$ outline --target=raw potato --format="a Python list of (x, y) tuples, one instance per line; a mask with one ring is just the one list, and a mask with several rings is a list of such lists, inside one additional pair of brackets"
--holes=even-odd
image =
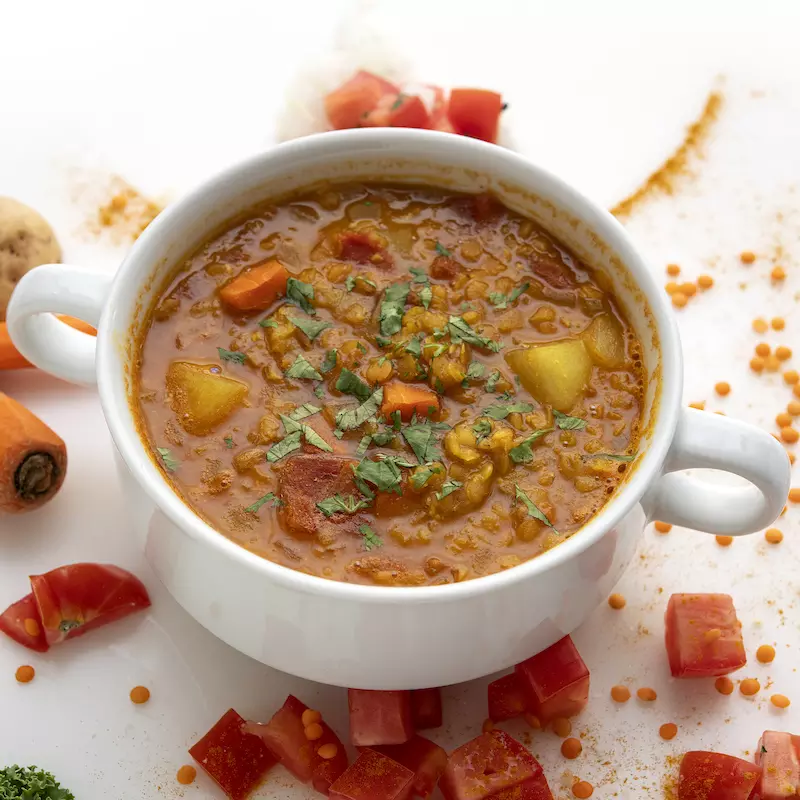
[(33, 209), (11, 198), (0, 197), (0, 323), (6, 320), (6, 311), (11, 294), (18, 281), (32, 268), (43, 264), (61, 262), (61, 249), (51, 228), (41, 215)]
[(514, 372), (519, 376), (523, 386), (540, 402), (551, 406), (564, 413), (569, 413), (580, 398), (590, 378), (592, 369), (592, 361), (582, 340), (578, 339), (566, 339), (546, 344), (536, 345), (510, 352), (506, 356), (506, 361)]
[(621, 326), (617, 320), (609, 314), (605, 313), (596, 317), (582, 334), (583, 341), (592, 358), (599, 366), (611, 369), (619, 369), (625, 364), (625, 347), (624, 334)]
[(171, 364), (167, 373), (166, 382), (171, 398), (171, 408), (179, 417), (180, 424), (188, 433), (196, 435), (206, 435), (224, 421), (231, 413), (242, 405), (250, 388), (243, 382), (212, 371), (220, 367), (179, 361)]

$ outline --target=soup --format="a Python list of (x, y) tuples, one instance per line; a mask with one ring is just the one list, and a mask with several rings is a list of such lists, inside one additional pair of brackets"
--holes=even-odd
[(219, 532), (250, 551), (285, 566), (330, 579), (386, 586), (414, 586), (458, 582), (511, 568), (561, 543), (597, 514), (621, 482), (637, 449), (645, 385), (640, 346), (604, 279), (532, 222), (491, 198), (413, 187), (350, 184), (329, 186), (256, 209), (193, 253), (166, 285), (149, 314), (140, 342), (134, 402), (142, 436), (183, 501)]

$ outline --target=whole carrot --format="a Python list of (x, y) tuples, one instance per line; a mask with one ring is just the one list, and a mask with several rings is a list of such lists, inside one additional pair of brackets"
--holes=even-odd
[[(32, 367), (33, 365), (24, 358), (15, 347), (11, 339), (5, 322), (0, 322), (0, 370), (8, 370)], [(97, 335), (94, 327), (80, 320), (66, 316), (59, 316), (59, 319), (79, 331), (93, 335)]]

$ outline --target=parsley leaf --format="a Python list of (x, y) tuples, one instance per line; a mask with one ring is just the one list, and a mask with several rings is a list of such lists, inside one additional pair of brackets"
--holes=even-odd
[(324, 375), (334, 369), (337, 363), (337, 352), (334, 350), (328, 350), (326, 353), (324, 358), (320, 367), (320, 372)]
[(446, 429), (450, 427), (442, 423), (434, 423), (425, 422), (409, 424), (402, 431), (402, 436), (415, 454), (420, 464), (435, 461), (441, 461), (442, 455), (438, 448), (438, 443), (436, 435), (437, 431)]
[(504, 405), (492, 405), (482, 410), (482, 414), (496, 420), (502, 420), (512, 413), (525, 413), (533, 411), (534, 407), (528, 403), (521, 402), (516, 404)]
[(326, 329), (333, 327), (333, 324), (329, 322), (310, 320), (292, 317), (288, 317), (289, 321), (298, 328), (312, 341)]
[(455, 480), (449, 480), (443, 484), (441, 491), (437, 492), (435, 496), (437, 500), (441, 500), (454, 492), (463, 486), (463, 483)]
[(270, 492), (263, 496), (251, 505), (245, 508), (246, 512), (256, 513), (264, 505), (269, 502), (272, 502), (273, 507), (281, 507), (285, 502), (278, 497), (272, 492)]
[(586, 428), (587, 422), (580, 418), (567, 415), (553, 408), (553, 414), (555, 419), (555, 423), (558, 428), (562, 430), (582, 430)]
[(325, 391), (323, 385), (319, 385), (315, 387), (313, 391), (316, 397), (320, 399), (324, 398)]
[(289, 277), (287, 283), (286, 299), (298, 306), (308, 314), (313, 316), (316, 312), (310, 301), (315, 298), (314, 287), (293, 277)]
[(522, 502), (526, 507), (529, 516), (542, 522), (552, 529), (556, 533), (558, 533), (546, 516), (525, 493), (516, 483), (515, 488), (516, 492), (515, 496), (517, 500)]
[(426, 466), (419, 469), (411, 476), (410, 480), (414, 488), (418, 490), (425, 486), (430, 478), (435, 474), (441, 474), (442, 468)]
[(224, 349), (218, 346), (217, 350), (220, 358), (224, 361), (240, 364), (244, 364), (247, 358), (246, 354), (242, 352), (237, 352)]
[(223, 438), (227, 449), (233, 449), (235, 446), (235, 444), (232, 436), (229, 435)]
[(306, 418), (320, 412), (321, 408), (309, 403), (305, 403), (297, 408), (288, 415), (291, 420), (298, 421)]
[(317, 508), (327, 517), (331, 517), (334, 513), (340, 513), (353, 514), (369, 505), (369, 501), (365, 499), (358, 500), (355, 496), (351, 495), (344, 497), (338, 493), (335, 495), (324, 499), (316, 504)]
[(277, 328), (278, 326), (277, 321), (270, 318), (265, 318), (259, 322), (259, 325), (264, 328)]
[(383, 387), (379, 388), (359, 406), (353, 409), (346, 409), (339, 412), (336, 416), (336, 424), (338, 429), (344, 431), (356, 429), (367, 420), (375, 416), (380, 408), (383, 400)]
[(172, 454), (169, 448), (158, 447), (157, 451), (166, 470), (170, 472), (174, 472), (180, 467), (180, 463)]
[(476, 361), (472, 361), (469, 365), (466, 373), (465, 380), (472, 380), (479, 379), (484, 374), (485, 366), (480, 362)]
[(379, 446), (385, 446), (391, 443), (395, 437), (395, 433), (391, 430), (387, 431), (382, 431), (371, 434), (365, 434), (362, 438), (357, 449), (356, 454), (360, 456), (364, 454), (371, 444), (373, 443)]
[(491, 303), (499, 310), (506, 308), (520, 297), (530, 286), (530, 282), (526, 282), (514, 288), (507, 296), (501, 292), (495, 292), (489, 293), (488, 297)]
[[(375, 461), (363, 458), (353, 469), (356, 482), (359, 487), (365, 483), (372, 484), (379, 491), (401, 493), (402, 474), (400, 468), (394, 460), (388, 459)], [(368, 498), (372, 495), (371, 491), (363, 492)]]
[(435, 250), (439, 256), (451, 257), (452, 253), (447, 249), (439, 242), (437, 241), (435, 245)]
[(390, 336), (399, 331), (402, 326), (402, 320), (405, 306), (410, 289), (410, 284), (406, 282), (391, 285), (385, 290), (379, 313), (381, 335)]
[(474, 346), (488, 349), (494, 352), (498, 352), (501, 348), (501, 344), (479, 334), (460, 316), (450, 315), (448, 323), (448, 328), (452, 342), (456, 343), (463, 341)]
[(315, 429), (308, 425), (299, 423), (293, 418), (281, 414), (280, 417), (289, 436), (299, 431), (302, 435), (307, 443), (317, 448), (326, 452), (332, 452), (332, 448), (325, 439), (320, 436)]
[(629, 455), (625, 454), (597, 453), (587, 456), (591, 458), (604, 458), (615, 461), (624, 462), (630, 462), (634, 460), (637, 454)]
[(415, 267), (410, 267), (409, 272), (412, 276), (412, 283), (424, 284), (426, 285), (430, 283), (430, 279), (427, 273), (423, 269)]
[(512, 461), (517, 464), (523, 464), (528, 463), (533, 460), (532, 444), (540, 438), (553, 431), (553, 428), (548, 428), (535, 431), (532, 435), (528, 437), (518, 445), (512, 448), (509, 452), (509, 456)]
[(0, 770), (0, 797), (7, 800), (75, 800), (75, 795), (59, 783), (52, 774), (33, 766), (26, 768), (15, 765), (6, 767)]
[(335, 388), (345, 394), (353, 395), (363, 402), (365, 400), (370, 397), (372, 391), (368, 385), (358, 376), (346, 368), (343, 368), (335, 384)]
[(282, 440), (277, 442), (266, 452), (266, 459), (272, 463), (279, 461), (290, 453), (301, 448), (301, 441), (303, 434), (302, 428), (286, 435)]
[(424, 286), (419, 292), (419, 296), (424, 308), (428, 309), (432, 300), (433, 295), (432, 290), (430, 286)]
[(405, 351), (411, 354), (418, 359), (422, 356), (422, 344), (425, 338), (425, 333), (419, 333), (410, 339), (405, 347)]
[(501, 378), (501, 374), (497, 369), (488, 377), (485, 387), (486, 391), (490, 393), (494, 393), (496, 389), (496, 385)]
[(313, 380), (322, 380), (322, 375), (306, 360), (302, 354), (299, 353), (295, 361), (286, 372), (286, 376), (290, 378)]
[(401, 414), (400, 410), (396, 410), (389, 415), (392, 421), (392, 427), (394, 431), (400, 431), (401, 427)]
[(353, 291), (358, 281), (360, 281), (376, 289), (377, 289), (377, 284), (373, 281), (359, 275), (356, 276), (348, 275), (345, 280), (345, 286), (348, 292)]
[(379, 535), (367, 524), (363, 524), (359, 526), (359, 532), (364, 538), (364, 549), (367, 551), (383, 546), (383, 542)]
[(472, 426), (472, 430), (476, 437), (476, 443), (480, 443), (486, 437), (491, 434), (492, 429), (491, 422), (487, 419), (480, 419)]

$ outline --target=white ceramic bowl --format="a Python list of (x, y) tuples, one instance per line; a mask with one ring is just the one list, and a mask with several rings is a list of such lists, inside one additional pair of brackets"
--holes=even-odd
[[(321, 134), (282, 145), (227, 170), (163, 212), (140, 237), (114, 278), (67, 265), (46, 265), (29, 272), (18, 285), (8, 310), (9, 331), (18, 349), (34, 364), (69, 381), (98, 385), (105, 417), (119, 452), (125, 490), (130, 496), (130, 519), (154, 569), (177, 601), (200, 623), (235, 648), (277, 669), (329, 684), (372, 689), (399, 689), (451, 684), (497, 671), (540, 651), (579, 625), (614, 586), (631, 558), (647, 520), (657, 519), (720, 534), (741, 535), (767, 527), (781, 511), (789, 486), (789, 463), (783, 448), (767, 433), (731, 419), (681, 407), (682, 365), (679, 335), (663, 294), (623, 227), (607, 212), (525, 158), (496, 146), (448, 134), (398, 129), (374, 129)], [(244, 550), (214, 530), (178, 498), (151, 459), (138, 436), (130, 406), (131, 344), (165, 275), (225, 221), (264, 200), (323, 180), (369, 180), (422, 183), (471, 192), (491, 190), (510, 207), (538, 221), (590, 264), (605, 272), (641, 341), (649, 380), (644, 416), (647, 435), (626, 480), (599, 515), (565, 543), (511, 570), (458, 584), (411, 588), (374, 587), (324, 580), (282, 567)], [(707, 484), (682, 472), (690, 467), (711, 467), (744, 476), (751, 486)], [(68, 328), (47, 312), (71, 314), (98, 326), (97, 340)]]

